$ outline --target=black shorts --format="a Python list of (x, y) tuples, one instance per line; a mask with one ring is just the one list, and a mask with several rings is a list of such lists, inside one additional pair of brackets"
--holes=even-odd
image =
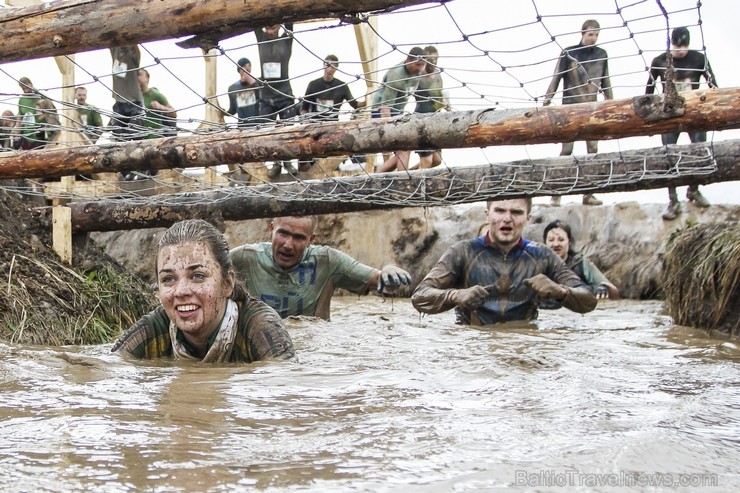
[(432, 156), (435, 152), (439, 152), (439, 150), (426, 150), (422, 151), (416, 151), (419, 157), (427, 157)]

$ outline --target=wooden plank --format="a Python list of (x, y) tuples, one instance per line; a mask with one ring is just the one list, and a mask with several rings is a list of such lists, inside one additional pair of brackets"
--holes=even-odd
[(71, 265), (72, 261), (72, 212), (70, 208), (65, 206), (57, 206), (52, 208), (53, 212), (53, 216), (52, 220), (53, 226), (53, 249), (60, 258), (62, 262)]

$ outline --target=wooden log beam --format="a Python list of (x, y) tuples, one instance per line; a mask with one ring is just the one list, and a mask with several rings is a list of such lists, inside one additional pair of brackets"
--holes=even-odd
[(219, 41), (272, 24), (332, 17), (359, 23), (358, 13), (389, 10), (426, 3), (438, 3), (442, 0), (326, 0), (311, 2), (297, 2), (291, 0), (65, 0), (24, 7), (0, 10), (0, 24), (3, 34), (3, 41), (0, 45), (0, 62), (16, 61), (70, 54), (121, 45), (128, 45), (193, 35), (195, 39), (187, 40), (182, 46), (209, 49), (216, 47)]
[[(133, 204), (125, 202), (103, 201), (71, 204), (74, 231), (111, 231), (169, 226), (177, 221), (188, 218), (202, 218), (215, 223), (296, 214), (317, 214), (362, 211), (406, 207), (436, 206), (475, 202), (498, 197), (544, 196), (562, 193), (620, 192), (663, 187), (740, 180), (740, 139), (713, 143), (705, 143), (590, 155), (583, 157), (565, 157), (460, 168), (436, 168), (418, 171), (367, 175), (328, 180), (292, 182), (244, 188), (241, 193), (235, 188), (191, 194), (179, 198), (168, 195), (167, 205), (156, 204), (156, 197), (148, 204)], [(678, 165), (682, 172), (672, 172)]]
[(295, 125), (260, 131), (241, 131), (110, 144), (72, 149), (51, 149), (8, 154), (0, 157), (0, 179), (35, 177), (55, 177), (77, 174), (201, 167), (264, 161), (301, 159), (342, 155), (375, 153), (391, 150), (442, 149), (565, 142), (581, 140), (604, 140), (682, 131), (721, 130), (740, 127), (740, 88), (693, 90), (686, 94), (683, 114), (665, 118), (650, 109), (661, 107), (662, 97), (658, 95), (552, 107), (496, 111), (489, 109), (474, 111), (408, 115), (395, 118)]

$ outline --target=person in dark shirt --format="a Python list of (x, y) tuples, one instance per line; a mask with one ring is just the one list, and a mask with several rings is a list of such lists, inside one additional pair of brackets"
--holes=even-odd
[[(562, 95), (562, 104), (573, 104), (597, 101), (598, 94), (603, 94), (605, 99), (614, 99), (609, 75), (607, 53), (604, 49), (596, 46), (600, 30), (600, 25), (596, 20), (590, 19), (583, 23), (581, 30), (581, 40), (579, 44), (566, 48), (559, 57), (552, 80), (548, 88), (543, 103), (544, 107), (549, 105), (562, 79), (564, 87)], [(602, 205), (601, 201), (592, 194), (584, 194), (583, 199), (583, 205)], [(574, 146), (574, 142), (562, 143), (561, 156), (572, 155)], [(587, 141), (587, 153), (594, 153), (598, 152), (598, 141)], [(560, 206), (560, 196), (553, 196), (550, 203), (554, 206)]]
[[(698, 51), (694, 50), (689, 50), (690, 36), (689, 30), (685, 27), (678, 27), (671, 32), (671, 50), (654, 58), (652, 62), (646, 87), (646, 94), (653, 94), (658, 81), (662, 81), (664, 87), (666, 80), (666, 72), (670, 64), (669, 55), (671, 55), (673, 67), (675, 68), (675, 83), (677, 92), (699, 89), (701, 77), (704, 77), (709, 87), (714, 88), (718, 86), (707, 57)], [(675, 187), (669, 187), (669, 203), (662, 216), (664, 220), (674, 220), (681, 211)], [(689, 185), (687, 192), (687, 199), (702, 208), (710, 207), (709, 203), (699, 190), (698, 185)], [(706, 142), (706, 131), (687, 132), (691, 142)], [(663, 145), (673, 144), (677, 143), (680, 132), (661, 135)]]
[[(261, 79), (264, 84), (262, 90), (259, 104), (261, 117), (273, 121), (283, 121), (293, 118), (297, 112), (289, 74), (289, 62), (292, 54), (293, 34), (293, 23), (285, 23), (283, 33), (280, 34), (281, 25), (277, 24), (255, 30), (261, 67)], [(289, 174), (296, 175), (297, 169), (288, 161), (276, 161), (268, 173), (269, 178), (275, 178), (279, 176), (284, 165)]]
[(300, 113), (304, 115), (309, 114), (312, 120), (327, 121), (337, 121), (339, 117), (339, 111), (342, 104), (346, 101), (354, 110), (365, 106), (365, 101), (359, 101), (354, 98), (346, 82), (334, 77), (339, 65), (338, 57), (330, 54), (324, 58), (324, 72), (322, 77), (312, 80), (308, 85)]
[[(311, 121), (339, 121), (340, 108), (345, 101), (355, 110), (365, 106), (365, 100), (359, 101), (354, 98), (347, 83), (334, 77), (339, 65), (338, 59), (335, 55), (331, 54), (325, 57), (324, 61), (323, 76), (309, 82), (300, 112), (301, 116), (306, 114)], [(315, 161), (311, 159), (300, 163), (298, 171), (308, 171)]]
[(257, 125), (260, 112), (259, 104), (261, 83), (251, 74), (251, 63), (249, 59), (245, 58), (240, 58), (237, 63), (238, 66), (239, 80), (229, 86), (228, 91), (229, 105), (228, 114), (237, 116), (239, 128), (247, 128)]

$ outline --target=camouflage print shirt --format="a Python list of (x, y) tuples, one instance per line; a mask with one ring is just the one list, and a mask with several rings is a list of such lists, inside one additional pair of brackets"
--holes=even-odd
[[(287, 359), (294, 355), (293, 344), (282, 320), (275, 311), (263, 303), (253, 298), (238, 303), (239, 309), (237, 334), (228, 361), (233, 362), (251, 362), (267, 359)], [(125, 332), (113, 346), (112, 350), (140, 359), (168, 358), (173, 356), (172, 342), (169, 331), (170, 320), (163, 308), (160, 306), (142, 318)], [(194, 352), (185, 340), (182, 333), (178, 328), (177, 337), (192, 356)], [(215, 337), (215, 332), (208, 341), (208, 348), (210, 348)]]
[[(539, 298), (535, 291), (524, 284), (524, 280), (538, 274), (544, 274), (556, 282), (568, 288), (568, 294), (562, 302), (563, 306), (580, 313), (592, 311), (596, 304), (596, 300), (587, 285), (574, 273), (566, 267), (561, 258), (545, 245), (527, 240), (521, 240), (509, 253), (504, 253), (495, 245), (487, 241), (487, 235), (459, 242), (448, 249), (439, 261), (417, 287), (412, 296), (412, 302), (417, 310), (427, 313), (439, 313), (455, 307), (458, 324), (485, 325), (510, 321), (536, 319)], [(450, 290), (468, 288), (476, 285), (491, 286), (491, 297), (482, 307), (471, 311), (454, 305), (449, 300)]]

